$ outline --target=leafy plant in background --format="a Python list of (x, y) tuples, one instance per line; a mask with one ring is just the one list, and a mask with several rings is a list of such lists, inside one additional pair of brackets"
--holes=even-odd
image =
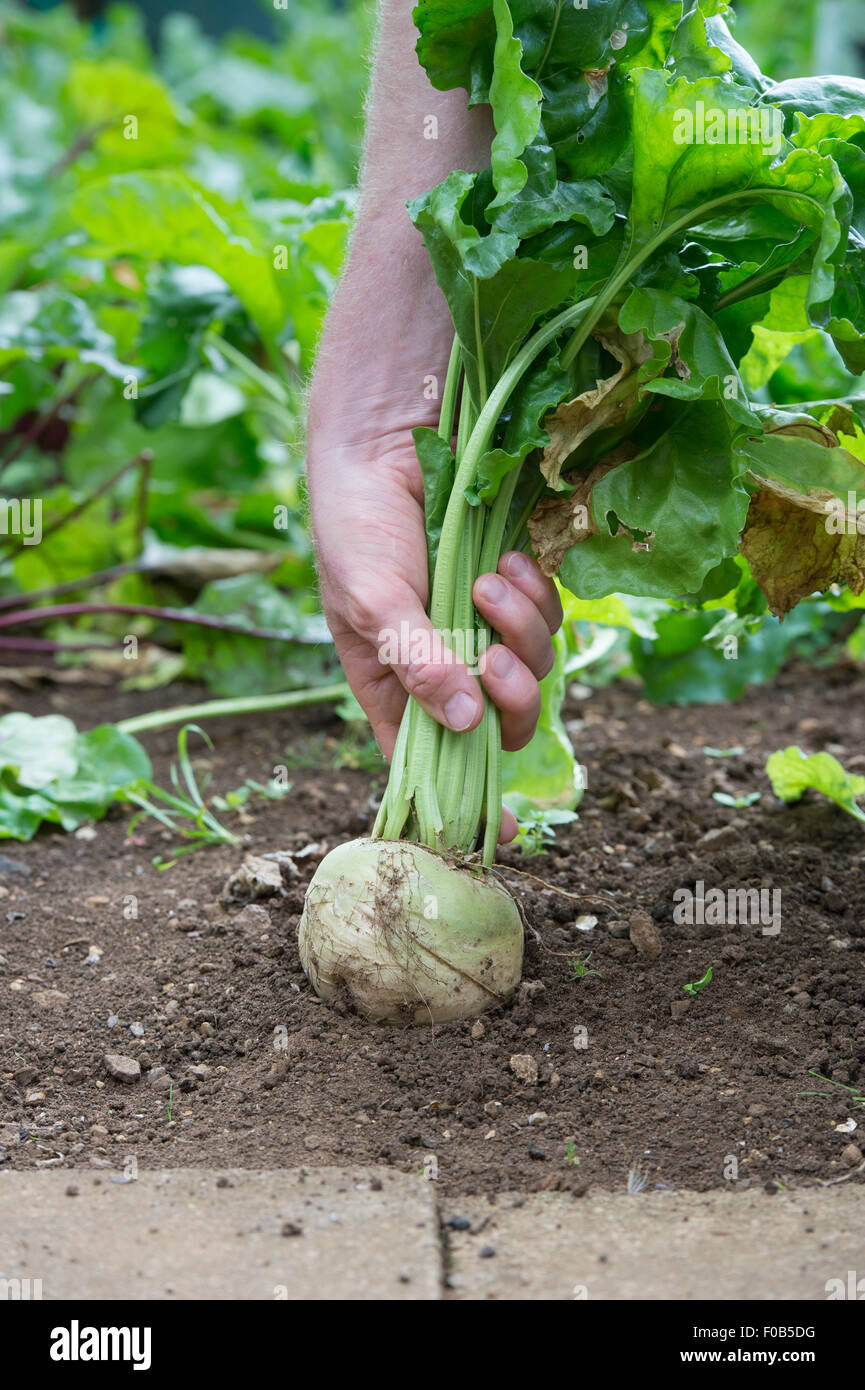
[(0, 717), (0, 838), (31, 839), (43, 822), (58, 825), (68, 832), (91, 820), (100, 819), (113, 801), (123, 799), (124, 789), (133, 782), (151, 777), (150, 761), (143, 747), (129, 734), (111, 725), (101, 725), (85, 733), (78, 733), (72, 721), (58, 714), (36, 718), (21, 711)]
[[(300, 0), (274, 18), (285, 32), (275, 45), (236, 35), (216, 44), (180, 14), (165, 20), (158, 60), (148, 50), (137, 11), (116, 6), (98, 31), (79, 23), (64, 6), (42, 15), (0, 3), (0, 157), (4, 171), (0, 284), (0, 486), (6, 499), (41, 499), (44, 539), (32, 547), (10, 537), (0, 558), (0, 648), (48, 661), (80, 661), (127, 636), (182, 650), (182, 663), (161, 663), (163, 678), (193, 674), (222, 695), (284, 690), (316, 680), (336, 665), (314, 611), (312, 555), (300, 512), (302, 381), (342, 253), (350, 218), (365, 76), (356, 54), (367, 42), (371, 7), (352, 2), (335, 14), (323, 0)], [(125, 659), (117, 667), (130, 679), (137, 665)], [(318, 94), (326, 81), (331, 93), (324, 112)]]

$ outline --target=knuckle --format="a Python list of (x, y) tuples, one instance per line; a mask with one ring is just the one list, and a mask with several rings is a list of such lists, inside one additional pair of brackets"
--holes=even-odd
[(368, 585), (357, 585), (346, 591), (342, 605), (345, 617), (351, 628), (369, 640), (377, 640), (382, 620), (382, 606), (379, 593)]
[(430, 701), (438, 698), (447, 679), (448, 673), (440, 667), (419, 661), (410, 663), (405, 671), (404, 684), (409, 693), (420, 701)]

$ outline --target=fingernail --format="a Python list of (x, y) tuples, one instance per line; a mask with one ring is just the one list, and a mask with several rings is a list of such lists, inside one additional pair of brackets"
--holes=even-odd
[(490, 659), (493, 673), (498, 679), (507, 679), (511, 677), (516, 669), (515, 659), (508, 649), (499, 646), (493, 653)]
[(508, 557), (506, 564), (506, 570), (509, 575), (518, 576), (524, 576), (528, 575), (532, 568), (531, 562), (523, 553), (515, 552)]
[(466, 692), (458, 692), (449, 698), (444, 707), (444, 714), (449, 727), (455, 731), (466, 731), (474, 721), (477, 710), (476, 702)]
[(480, 580), (480, 591), (484, 600), (493, 605), (501, 604), (507, 596), (507, 587), (502, 580), (493, 575), (488, 575)]

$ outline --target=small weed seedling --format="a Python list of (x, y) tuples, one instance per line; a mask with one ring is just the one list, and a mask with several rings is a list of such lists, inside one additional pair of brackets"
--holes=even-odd
[(555, 842), (556, 835), (555, 826), (571, 823), (578, 819), (576, 812), (554, 809), (532, 809), (525, 820), (520, 817), (517, 841), (521, 854), (528, 859), (547, 854), (547, 844)]
[(170, 776), (174, 792), (165, 791), (149, 781), (139, 780), (127, 793), (128, 800), (140, 807), (141, 811), (130, 824), (128, 834), (132, 834), (139, 821), (146, 817), (152, 817), (187, 843), (171, 851), (174, 858), (164, 863), (159, 856), (153, 862), (161, 869), (170, 868), (177, 858), (205, 845), (221, 843), (236, 844), (239, 838), (221, 825), (207, 806), (193, 770), (187, 747), (189, 732), (199, 733), (209, 748), (213, 746), (207, 734), (196, 725), (185, 725), (178, 734), (178, 767), (172, 762)]
[[(827, 1078), (816, 1072), (810, 1071), (811, 1075), (831, 1086), (846, 1090), (852, 1094), (851, 1109), (865, 1109), (865, 1094), (856, 1087)], [(832, 1093), (820, 1091), (804, 1091), (799, 1095), (808, 1096), (817, 1096), (829, 1098)]]
[(173, 1082), (169, 1085), (168, 1108), (168, 1122), (172, 1124), (173, 1085)]
[(713, 798), (720, 804), (731, 808), (743, 809), (755, 804), (761, 799), (761, 793), (757, 791), (747, 793), (736, 796), (721, 792), (713, 792)]
[(713, 973), (712, 967), (710, 966), (703, 977), (696, 982), (688, 983), (682, 986), (683, 991), (691, 997), (694, 997), (711, 982)]
[(584, 960), (579, 956), (574, 959), (569, 959), (568, 963), (573, 972), (571, 980), (580, 980), (589, 976), (596, 976), (602, 979), (602, 973), (596, 970), (588, 968), (588, 963), (594, 953), (590, 951)]
[(564, 1161), (566, 1166), (573, 1167), (579, 1166), (580, 1160), (575, 1151), (575, 1144), (571, 1142), (566, 1145)]
[(247, 780), (235, 790), (227, 792), (225, 796), (215, 795), (210, 799), (210, 804), (219, 812), (228, 812), (241, 809), (247, 805), (254, 793), (270, 801), (279, 801), (291, 791), (292, 784), (271, 782), (266, 785), (251, 779)]

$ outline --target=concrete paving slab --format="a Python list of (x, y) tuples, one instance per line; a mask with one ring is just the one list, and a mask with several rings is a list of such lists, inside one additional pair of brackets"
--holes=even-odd
[(0, 1278), (40, 1280), (43, 1299), (238, 1300), (435, 1300), (441, 1297), (440, 1239), (432, 1184), (389, 1169), (325, 1169), (217, 1172), (202, 1170), (141, 1171), (136, 1180), (118, 1183), (110, 1172), (0, 1172)]
[(748, 1192), (615, 1194), (592, 1190), (580, 1199), (564, 1193), (508, 1194), (441, 1201), (441, 1220), (471, 1221), (469, 1231), (447, 1226), (449, 1298), (463, 1300), (733, 1300), (826, 1300), (831, 1292), (848, 1299), (860, 1279), (859, 1298), (865, 1296), (865, 1187), (784, 1192)]

